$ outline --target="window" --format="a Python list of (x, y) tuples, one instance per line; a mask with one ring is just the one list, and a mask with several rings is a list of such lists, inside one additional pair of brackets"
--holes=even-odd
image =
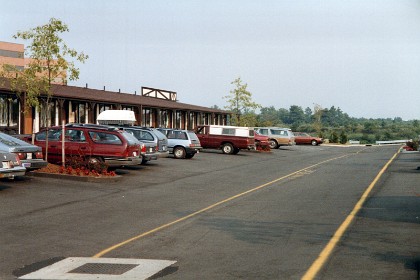
[(259, 129), (259, 133), (263, 135), (268, 135), (268, 129)]
[(93, 142), (101, 144), (122, 144), (122, 142), (120, 138), (117, 135), (106, 132), (90, 131), (89, 130), (89, 135)]
[(140, 140), (154, 141), (154, 138), (151, 133), (146, 131), (140, 130), (135, 130), (127, 129), (126, 131), (131, 134), (136, 138)]
[(282, 130), (274, 129), (270, 129), (271, 134), (274, 135), (280, 135), (282, 136), (287, 135), (286, 131)]
[(6, 96), (0, 95), (0, 126), (9, 127), (13, 126), (17, 126), (19, 117), (19, 107), (18, 100)]
[[(62, 130), (60, 129), (49, 129), (48, 132), (48, 139), (52, 141), (59, 141), (61, 136)], [(45, 130), (36, 134), (36, 140), (39, 141), (45, 141), (46, 139), (46, 135), (47, 131)]]
[(151, 114), (151, 110), (149, 109), (143, 109), (142, 116), (142, 124), (145, 126), (151, 126), (152, 119)]
[(235, 129), (233, 128), (223, 128), (222, 130), (222, 134), (229, 135), (235, 135)]
[(66, 139), (70, 140), (68, 141), (79, 142), (85, 142), (86, 140), (84, 133), (82, 130), (77, 130), (69, 129), (67, 130), (66, 131)]
[(48, 105), (47, 107), (47, 105), (45, 99), (44, 102), (41, 103), (40, 108), (40, 127), (50, 127), (55, 119), (55, 108), (54, 103), (50, 101)]
[(168, 134), (168, 139), (175, 139), (186, 140), (188, 139), (186, 133), (183, 131), (170, 131)]

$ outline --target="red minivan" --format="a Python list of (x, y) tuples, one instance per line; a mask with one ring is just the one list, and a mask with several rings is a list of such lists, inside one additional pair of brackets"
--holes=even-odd
[[(135, 137), (125, 131), (110, 127), (90, 124), (69, 124), (65, 126), (65, 136), (64, 147), (66, 156), (81, 156), (87, 158), (91, 163), (100, 162), (104, 162), (109, 168), (114, 168), (131, 165), (137, 165), (141, 163), (141, 148), (145, 149), (144, 144), (140, 143)], [(58, 163), (62, 162), (62, 126), (55, 126), (48, 128), (48, 162), (53, 163)], [(46, 151), (46, 129), (35, 134), (34, 144), (42, 148), (44, 155)]]

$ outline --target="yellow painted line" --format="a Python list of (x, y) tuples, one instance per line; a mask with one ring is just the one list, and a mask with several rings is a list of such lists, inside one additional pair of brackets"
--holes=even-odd
[(331, 255), (336, 246), (362, 207), (369, 195), (372, 190), (383, 174), (399, 153), (400, 148), (384, 166), (377, 175), (362, 195), (351, 212), (337, 230), (324, 249), (323, 249), (318, 257), (306, 272), (301, 279), (304, 280), (310, 280), (315, 278), (319, 272)]
[(267, 183), (261, 185), (249, 190), (233, 196), (218, 202), (207, 207), (197, 211), (178, 219), (168, 223), (160, 226), (124, 241), (110, 247), (100, 252), (93, 256), (93, 258), (99, 258), (108, 253), (112, 251), (129, 243), (159, 231), (186, 220), (198, 215), (202, 213), (210, 210), (218, 206), (226, 203), (243, 196), (256, 191), (280, 181), (286, 179), (295, 175), (302, 172), (328, 162), (332, 161), (352, 155), (353, 154), (346, 154), (341, 156), (329, 159), (307, 167), (294, 172), (276, 179)]

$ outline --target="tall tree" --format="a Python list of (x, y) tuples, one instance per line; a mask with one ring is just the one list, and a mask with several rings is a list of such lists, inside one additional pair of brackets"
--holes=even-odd
[[(75, 50), (68, 47), (59, 34), (70, 31), (68, 26), (59, 19), (51, 18), (47, 24), (36, 27), (26, 31), (20, 31), (12, 37), (31, 41), (27, 47), (30, 60), (24, 71), (20, 71), (14, 67), (9, 65), (3, 68), (3, 76), (9, 77), (16, 75), (16, 79), (10, 79), (12, 91), (16, 92), (18, 95), (23, 92), (26, 94), (25, 98), (27, 107), (36, 107), (45, 110), (43, 115), (46, 117), (45, 123), (47, 127), (50, 123), (50, 100), (52, 95), (51, 86), (54, 82), (60, 79), (62, 83), (67, 83), (67, 80), (77, 80), (79, 76), (79, 69), (75, 67), (74, 62), (70, 59), (75, 59), (80, 62), (84, 63), (88, 56), (81, 52), (79, 53)], [(41, 103), (39, 97), (42, 95), (46, 96), (45, 103)]]
[(75, 59), (80, 62), (84, 63), (88, 56), (82, 52), (78, 53), (76, 50), (69, 48), (59, 35), (60, 33), (69, 32), (68, 26), (59, 19), (51, 18), (47, 24), (36, 27), (26, 31), (19, 32), (13, 37), (18, 40), (18, 38), (31, 41), (27, 48), (29, 52), (30, 62), (27, 68), (30, 70), (27, 77), (23, 76), (22, 78), (34, 78), (42, 85), (38, 92), (28, 92), (27, 100), (29, 106), (40, 106), (38, 97), (42, 94), (46, 94), (46, 116), (49, 117), (49, 101), (52, 94), (51, 89), (51, 84), (60, 79), (62, 83), (67, 83), (67, 80), (73, 81), (79, 79), (79, 69), (75, 67), (74, 62), (67, 58)]
[(322, 124), (322, 120), (323, 111), (322, 106), (318, 104), (314, 104), (314, 119), (313, 126), (315, 130), (318, 134), (318, 136), (321, 136)]
[(292, 124), (293, 128), (296, 130), (297, 127), (305, 121), (305, 117), (303, 109), (299, 106), (295, 105), (291, 105), (289, 111), (289, 123)]
[(262, 106), (252, 101), (252, 94), (247, 89), (247, 84), (242, 82), (242, 81), (239, 77), (230, 83), (236, 87), (232, 90), (228, 93), (230, 94), (222, 98), (227, 100), (228, 105), (224, 107), (232, 112), (232, 123), (239, 126), (244, 125), (244, 122), (241, 122), (241, 115), (254, 109), (258, 109)]

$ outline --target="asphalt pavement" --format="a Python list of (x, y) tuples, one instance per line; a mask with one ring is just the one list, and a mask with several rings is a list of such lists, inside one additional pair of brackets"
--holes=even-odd
[[(87, 279), (146, 279), (138, 277), (124, 278), (124, 271), (135, 273), (137, 264), (146, 259), (169, 264), (149, 279), (301, 279), (318, 257), (343, 222), (348, 217), (363, 194), (397, 150), (397, 146), (371, 147), (296, 146), (283, 148), (268, 153), (242, 152), (235, 156), (224, 155), (217, 151), (202, 152), (190, 160), (160, 159), (145, 166), (126, 168), (117, 172), (124, 177), (117, 182), (86, 182), (34, 177), (21, 178), (14, 181), (2, 180), (0, 186), (0, 280), (18, 279), (52, 264), (70, 263), (91, 258), (86, 267), (82, 265), (62, 279), (78, 279), (87, 273)], [(362, 207), (316, 275), (315, 279), (418, 279), (420, 248), (420, 169), (420, 153), (400, 153), (380, 177)], [(100, 258), (101, 262), (112, 261), (107, 270), (98, 275), (92, 273), (97, 267)], [(28, 279), (59, 279), (42, 277)]]

